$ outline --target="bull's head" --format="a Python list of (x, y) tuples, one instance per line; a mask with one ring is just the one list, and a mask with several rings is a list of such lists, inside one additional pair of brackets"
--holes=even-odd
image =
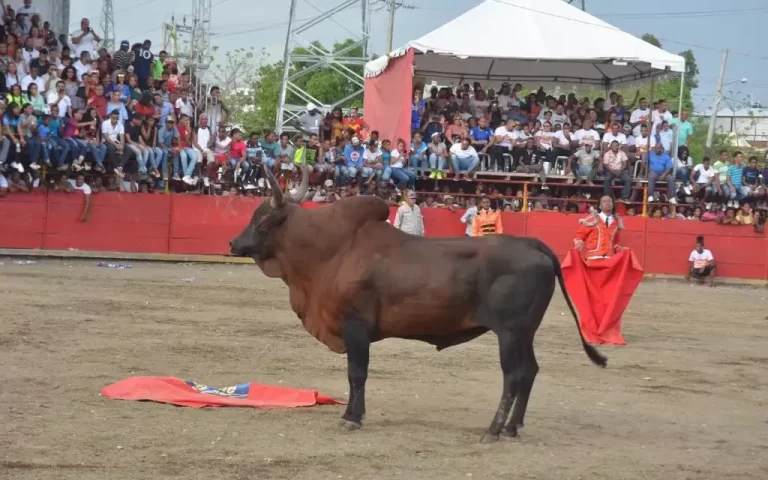
[(274, 246), (276, 241), (276, 237), (282, 226), (290, 216), (292, 210), (297, 207), (297, 203), (304, 199), (308, 190), (308, 183), (310, 171), (304, 164), (301, 182), (297, 192), (291, 197), (286, 197), (269, 168), (265, 166), (264, 171), (272, 190), (272, 196), (269, 201), (262, 202), (255, 210), (249, 223), (241, 233), (230, 242), (231, 253), (235, 256), (246, 257), (252, 257), (268, 276), (277, 277), (282, 276), (275, 260)]

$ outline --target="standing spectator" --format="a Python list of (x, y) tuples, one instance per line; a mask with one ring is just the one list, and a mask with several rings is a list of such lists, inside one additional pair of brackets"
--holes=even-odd
[(230, 111), (222, 100), (220, 88), (218, 86), (211, 87), (209, 95), (206, 97), (206, 101), (204, 113), (208, 114), (208, 119), (209, 127), (214, 131), (218, 130), (218, 124), (226, 124)]
[(659, 197), (655, 194), (656, 182), (660, 180), (667, 183), (667, 195), (669, 203), (674, 204), (678, 203), (675, 197), (675, 181), (671, 174), (673, 166), (672, 160), (668, 153), (665, 152), (661, 144), (657, 142), (647, 158), (648, 178), (648, 196), (649, 202), (653, 197), (654, 201), (658, 201)]
[(144, 91), (149, 90), (152, 71), (152, 65), (154, 60), (154, 56), (151, 52), (151, 41), (147, 39), (141, 44), (135, 45), (133, 50), (134, 58), (133, 65), (134, 69), (133, 73), (137, 76), (139, 88)]
[(480, 202), (480, 207), (473, 221), (473, 228), (472, 237), (478, 237), (496, 234), (503, 234), (503, 226), (501, 217), (499, 212), (491, 209), (491, 203), (489, 197), (483, 196)]
[(657, 129), (657, 126), (664, 122), (670, 123), (673, 119), (673, 115), (668, 111), (668, 105), (667, 100), (661, 99), (657, 101), (655, 110), (653, 110), (652, 115), (652, 130), (654, 133)]
[(465, 212), (460, 219), (461, 223), (466, 224), (465, 236), (469, 237), (473, 236), (473, 223), (476, 216), (477, 216), (478, 210), (476, 206), (472, 204)]
[(684, 147), (687, 147), (690, 139), (694, 132), (693, 126), (689, 120), (688, 121), (689, 114), (687, 110), (682, 110), (678, 118), (673, 118), (670, 122), (671, 125), (678, 125), (678, 151)]
[(739, 206), (739, 202), (748, 196), (748, 190), (743, 184), (744, 171), (743, 160), (743, 153), (739, 151), (734, 153), (734, 163), (728, 166), (726, 182), (729, 188), (730, 196), (727, 206), (735, 208)]
[(119, 71), (126, 72), (131, 62), (131, 53), (129, 50), (130, 44), (128, 40), (123, 40), (120, 45), (119, 49), (113, 53), (113, 60), (115, 68)]
[(198, 153), (198, 163), (213, 163), (215, 159), (213, 151), (213, 147), (215, 139), (208, 124), (208, 118), (206, 114), (202, 114), (199, 119), (199, 124), (193, 133), (193, 147)]
[(639, 137), (641, 134), (641, 125), (647, 125), (650, 112), (648, 100), (644, 98), (639, 98), (639, 107), (632, 111), (629, 122), (633, 130), (632, 133), (635, 137)]
[(20, 26), (22, 26), (25, 32), (30, 32), (32, 25), (32, 19), (33, 15), (40, 15), (37, 7), (32, 5), (32, 0), (24, 0), (23, 5), (16, 10), (16, 21), (20, 23)]
[(84, 52), (88, 52), (91, 59), (92, 58), (96, 58), (96, 51), (95, 47), (96, 43), (101, 42), (101, 38), (96, 34), (90, 26), (89, 18), (83, 18), (80, 23), (81, 30), (78, 32), (74, 32), (71, 36), (72, 43), (75, 47), (75, 55), (79, 56)]
[(710, 250), (704, 248), (704, 236), (697, 236), (695, 248), (689, 256), (689, 265), (688, 274), (685, 276), (686, 280), (696, 279), (700, 285), (707, 279), (710, 287), (714, 286), (714, 280), (716, 271), (716, 267), (713, 256)]
[(419, 207), (416, 203), (416, 192), (410, 190), (406, 195), (406, 202), (398, 208), (393, 225), (398, 229), (408, 234), (419, 236), (424, 236), (424, 231), (423, 216)]

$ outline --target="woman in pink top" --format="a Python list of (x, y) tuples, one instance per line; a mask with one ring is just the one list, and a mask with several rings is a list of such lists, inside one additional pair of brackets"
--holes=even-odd
[(455, 143), (460, 143), (462, 138), (468, 137), (468, 133), (467, 129), (464, 124), (460, 115), (457, 114), (453, 116), (453, 121), (451, 125), (449, 125), (445, 132), (445, 136), (446, 142), (449, 146)]

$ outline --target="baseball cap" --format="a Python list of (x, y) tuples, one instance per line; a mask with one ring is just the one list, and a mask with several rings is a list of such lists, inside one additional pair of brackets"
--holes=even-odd
[(324, 186), (327, 188), (329, 188), (333, 186), (333, 180), (329, 179), (328, 179), (324, 182)]
[(352, 146), (353, 145), (358, 145), (360, 143), (360, 139), (356, 136), (353, 136), (351, 139)]
[(122, 41), (121, 42), (121, 47), (124, 46), (130, 46), (130, 44), (128, 40), (124, 40)]
[(431, 136), (432, 138), (437, 137), (441, 136), (439, 132), (433, 132)]

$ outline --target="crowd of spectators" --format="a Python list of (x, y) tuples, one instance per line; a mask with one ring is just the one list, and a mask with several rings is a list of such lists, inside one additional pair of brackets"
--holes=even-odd
[[(290, 191), (298, 181), (304, 161), (311, 167), (311, 189), (307, 200), (328, 202), (348, 195), (371, 194), (395, 203), (403, 201), (405, 191), (418, 191), (421, 205), (468, 208), (487, 193), (495, 209), (512, 210), (587, 211), (600, 194), (612, 195), (625, 204), (626, 215), (641, 214), (642, 186), (648, 186), (649, 216), (758, 224), (768, 199), (768, 167), (739, 153), (720, 152), (715, 162), (706, 157), (695, 163), (687, 148), (694, 130), (686, 111), (670, 112), (665, 99), (652, 103), (637, 95), (629, 102), (615, 92), (606, 99), (578, 98), (575, 94), (550, 96), (542, 88), (525, 94), (522, 85), (502, 84), (498, 91), (478, 84), (414, 90), (410, 138), (380, 138), (354, 107), (345, 114), (340, 107), (325, 113), (311, 103), (295, 123), (298, 134), (279, 132), (244, 132), (228, 124), (229, 111), (217, 86), (206, 87), (205, 101), (195, 104), (192, 77), (163, 51), (153, 54), (151, 41), (132, 44), (125, 39), (114, 52), (98, 46), (102, 40), (86, 17), (70, 36), (56, 35), (29, 0), (20, 9), (5, 8), (0, 41), (0, 108), (3, 114), (3, 137), (0, 146), (0, 194), (43, 188), (72, 191), (179, 192), (202, 194), (260, 196), (269, 194), (262, 168), (270, 168)], [(530, 188), (523, 194), (522, 181), (527, 181)]]

